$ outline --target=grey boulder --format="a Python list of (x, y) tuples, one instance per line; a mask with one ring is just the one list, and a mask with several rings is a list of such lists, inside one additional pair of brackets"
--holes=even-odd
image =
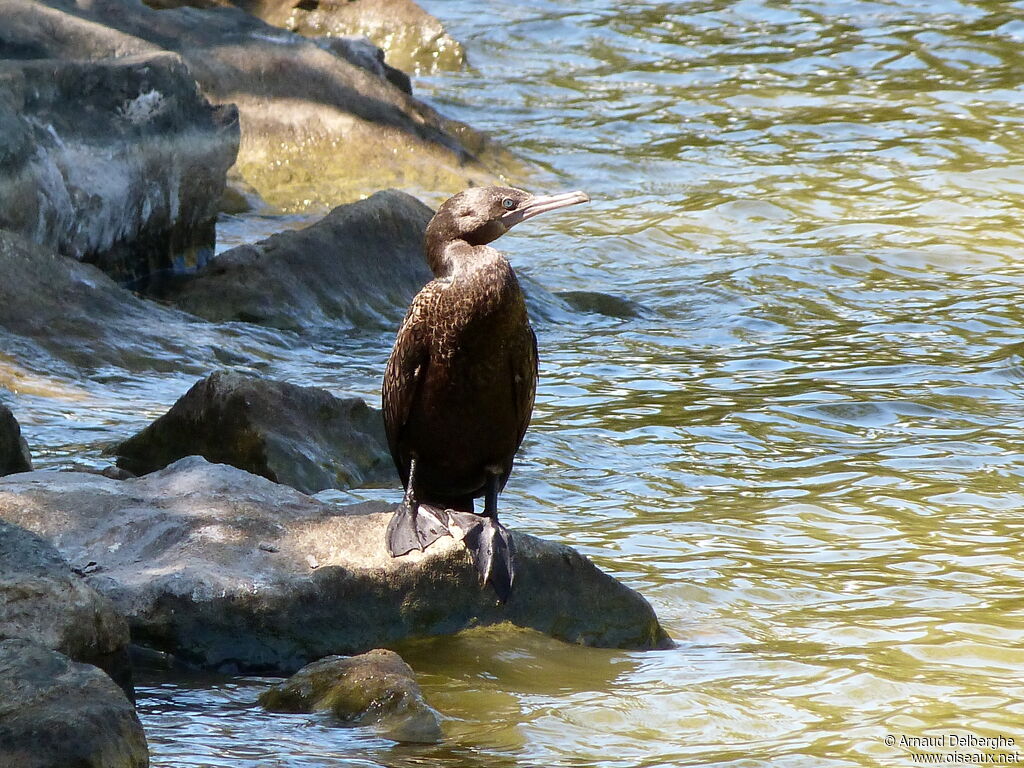
[(6, 406), (0, 404), (0, 475), (29, 471), (32, 470), (31, 457), (28, 445), (21, 433), (20, 426), (13, 414)]
[[(40, 536), (0, 519), (0, 639), (20, 638), (57, 651), (75, 660), (96, 665), (105, 670), (130, 694), (132, 689), (127, 651), (129, 635), (127, 622), (115, 609), (111, 601), (89, 586), (60, 555), (54, 547)], [(88, 566), (84, 561), (79, 567)]]
[(389, 185), (454, 192), (472, 183), (487, 183), (521, 165), (508, 153), (468, 127), (446, 119), (408, 93), (328, 45), (273, 26), (236, 8), (175, 8), (154, 11), (136, 0), (0, 0), (0, 58), (7, 52), (30, 58), (95, 59), (167, 51), (181, 55), (205, 96), (216, 104), (236, 104), (242, 129), (237, 168), (271, 206), (290, 211), (331, 207)]
[(211, 462), (227, 464), (312, 494), (328, 488), (346, 489), (352, 487), (398, 483), (385, 440), (382, 415), (359, 398), (338, 399), (321, 388), (303, 387), (238, 372), (218, 371), (199, 381), (164, 415), (114, 449), (120, 467), (140, 476), (160, 469), (188, 455), (201, 455)]
[(64, 655), (22, 639), (0, 640), (0, 766), (12, 768), (146, 768), (149, 764), (148, 748), (143, 730), (132, 704), (110, 678), (94, 666), (73, 662)]
[(426, 703), (413, 671), (398, 654), (388, 650), (376, 649), (353, 657), (333, 656), (325, 658), (304, 667), (287, 680), (261, 694), (259, 701), (268, 711), (290, 713), (328, 712), (343, 722), (362, 725), (373, 724), (383, 736), (402, 742), (435, 743), (442, 738), (439, 713)]
[(409, 637), (449, 634), (471, 626), (509, 622), (578, 644), (639, 649), (661, 647), (670, 642), (646, 599), (598, 569), (574, 549), (515, 532), (518, 555), (517, 579), (511, 600), (502, 607), (489, 589), (482, 589), (466, 549), (452, 538), (440, 539), (425, 552), (392, 559), (385, 546), (385, 531), (392, 507), (380, 501), (337, 507), (234, 468), (191, 457), (142, 478), (118, 481), (95, 475), (39, 471), (0, 478), (0, 516), (48, 537), (72, 562), (97, 562), (88, 582), (111, 599), (129, 621), (134, 642), (168, 653), (196, 666), (230, 672), (291, 672), (326, 655), (359, 653)]
[[(200, 92), (183, 59), (173, 53), (157, 52), (95, 61), (25, 60), (0, 61), (0, 229), (8, 229), (60, 254), (95, 263), (121, 281), (140, 285), (151, 275), (190, 263), (194, 266), (213, 251), (216, 219), (228, 169), (235, 161), (239, 144), (238, 115), (233, 106), (213, 107)], [(18, 20), (5, 21), (9, 29), (0, 32), (0, 57), (4, 52), (3, 37), (18, 32)]]
[(431, 277), (423, 253), (423, 234), (433, 212), (416, 198), (395, 190), (387, 190), (355, 203), (339, 206), (323, 219), (302, 230), (282, 232), (258, 243), (236, 247), (219, 255), (191, 279), (166, 297), (183, 310), (212, 321), (238, 320), (281, 329), (298, 330), (334, 320), (352, 326), (381, 326), (398, 324), (412, 295)]

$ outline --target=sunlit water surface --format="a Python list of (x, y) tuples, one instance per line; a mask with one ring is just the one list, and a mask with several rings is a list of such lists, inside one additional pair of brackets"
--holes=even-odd
[[(632, 653), (570, 647), (526, 632), (487, 630), (400, 647), (418, 673), (430, 702), (446, 715), (447, 742), (439, 747), (405, 747), (311, 717), (267, 716), (253, 704), (263, 680), (225, 680), (146, 685), (139, 701), (157, 766), (797, 766), (910, 765), (910, 751), (883, 738), (953, 733), (1013, 737), (1024, 758), (1024, 493), (1022, 284), (1024, 280), (1024, 3), (947, 0), (673, 2), (430, 0), (424, 4), (468, 47), (472, 69), (418, 79), (416, 90), (446, 114), (482, 128), (543, 169), (535, 188), (585, 188), (594, 202), (525, 226), (501, 243), (518, 267), (554, 290), (593, 290), (627, 296), (646, 310), (629, 321), (586, 314), (539, 326), (542, 377), (533, 424), (503, 502), (507, 523), (574, 546), (650, 599), (679, 646), (668, 652)], [(129, 434), (171, 404), (196, 378), (167, 373), (118, 383), (86, 382), (88, 409), (39, 394), (35, 426), (46, 464), (80, 452), (80, 445)], [(313, 346), (291, 339), (266, 373), (374, 399), (390, 336), (323, 330)], [(140, 405), (126, 417), (125, 398)]]

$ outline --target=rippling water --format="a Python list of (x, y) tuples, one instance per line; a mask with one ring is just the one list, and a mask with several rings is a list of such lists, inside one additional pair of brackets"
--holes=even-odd
[[(553, 290), (595, 290), (627, 296), (645, 309), (628, 321), (587, 314), (538, 327), (543, 370), (535, 420), (502, 503), (514, 526), (574, 545), (652, 600), (679, 648), (644, 654), (572, 648), (525, 632), (491, 630), (410, 644), (400, 649), (420, 675), (429, 700), (448, 717), (444, 747), (403, 747), (311, 718), (267, 717), (253, 706), (260, 680), (149, 686), (140, 701), (157, 766), (788, 766), (910, 765), (908, 748), (884, 745), (885, 735), (1002, 734), (1024, 744), (1024, 504), (1022, 284), (1024, 280), (1024, 2), (707, 0), (690, 2), (431, 0), (425, 3), (467, 47), (472, 69), (417, 80), (416, 89), (445, 113), (482, 128), (542, 168), (536, 189), (584, 188), (594, 202), (528, 226), (501, 242), (517, 265)], [(267, 372), (375, 398), (388, 337), (337, 338), (327, 329), (312, 350), (297, 344)], [(170, 375), (136, 385), (150, 411), (81, 429), (126, 433), (162, 410), (195, 378)], [(53, 461), (78, 438), (38, 416)]]

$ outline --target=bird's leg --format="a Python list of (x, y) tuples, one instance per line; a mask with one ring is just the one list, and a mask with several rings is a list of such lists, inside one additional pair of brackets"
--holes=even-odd
[(495, 468), (488, 468), (487, 479), (485, 490), (485, 503), (483, 513), (484, 516), (497, 521), (497, 505), (500, 471)]
[(515, 549), (511, 535), (505, 527), (500, 524), (497, 518), (497, 500), (500, 482), (501, 472), (488, 469), (485, 491), (485, 506), (478, 524), (466, 531), (464, 541), (472, 556), (482, 583), (492, 585), (501, 603), (505, 603), (509, 597), (515, 575)]
[(402, 502), (398, 505), (388, 525), (386, 539), (390, 554), (394, 557), (402, 556), (415, 549), (422, 551), (439, 538), (449, 534), (447, 520), (440, 511), (430, 505), (420, 504), (415, 495), (415, 482), (416, 460), (414, 456), (410, 460), (409, 477)]

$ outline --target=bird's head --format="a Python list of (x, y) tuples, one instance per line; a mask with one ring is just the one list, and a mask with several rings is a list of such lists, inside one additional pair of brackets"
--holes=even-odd
[(500, 237), (515, 225), (540, 214), (589, 201), (589, 196), (581, 190), (546, 196), (536, 196), (517, 188), (492, 186), (470, 188), (450, 198), (441, 205), (428, 225), (425, 238), (429, 266), (438, 277), (452, 269), (443, 255), (447, 244), (461, 240), (471, 246), (485, 245)]

